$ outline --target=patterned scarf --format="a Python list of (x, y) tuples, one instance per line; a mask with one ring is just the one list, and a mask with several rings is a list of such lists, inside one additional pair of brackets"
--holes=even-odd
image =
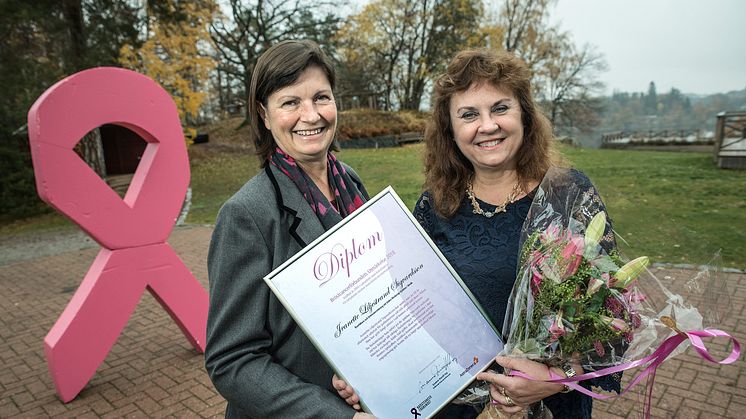
[(269, 158), (271, 164), (275, 166), (290, 178), (299, 189), (326, 230), (335, 225), (338, 220), (332, 213), (338, 213), (344, 218), (358, 208), (363, 205), (366, 199), (358, 189), (354, 182), (343, 166), (331, 152), (327, 152), (327, 167), (329, 184), (335, 197), (337, 209), (329, 201), (312, 180), (295, 161), (295, 159), (277, 147), (274, 153)]

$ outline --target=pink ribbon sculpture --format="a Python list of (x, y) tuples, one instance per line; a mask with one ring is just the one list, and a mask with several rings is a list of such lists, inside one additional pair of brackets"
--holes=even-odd
[[(135, 72), (114, 68), (97, 68), (77, 73), (57, 83), (40, 96), (28, 112), (28, 128), (38, 193), (43, 200), (76, 223), (103, 247), (100, 251), (68, 305), (45, 338), (45, 355), (58, 394), (63, 402), (69, 402), (83, 389), (105, 358), (129, 319), (145, 289), (151, 293), (178, 325), (193, 347), (201, 353), (204, 349), (208, 300), (207, 293), (166, 241), (178, 216), (189, 182), (189, 165), (181, 125), (175, 105), (168, 93), (152, 80)], [(123, 201), (73, 150), (77, 142), (93, 129), (107, 123), (121, 125), (136, 133), (148, 143)]]

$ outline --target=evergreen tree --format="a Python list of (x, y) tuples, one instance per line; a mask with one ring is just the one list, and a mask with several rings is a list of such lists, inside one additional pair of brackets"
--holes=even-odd
[(30, 2), (11, 0), (0, 0), (0, 64), (0, 136), (0, 221), (36, 215), (47, 208), (37, 197), (25, 125), (28, 110), (43, 91), (65, 76), (85, 68), (103, 65), (115, 65), (121, 45), (136, 38), (140, 22), (136, 2), (129, 0), (41, 0)]
[(658, 100), (657, 96), (655, 82), (651, 81), (648, 88), (648, 91), (644, 98), (644, 108), (645, 112), (649, 115), (657, 115), (657, 110)]

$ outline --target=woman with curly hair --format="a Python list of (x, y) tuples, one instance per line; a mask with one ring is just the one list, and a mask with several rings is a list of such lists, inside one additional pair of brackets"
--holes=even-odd
[[(435, 83), (433, 119), (425, 134), (425, 190), (415, 206), (415, 216), (475, 296), (495, 325), (503, 326), (508, 302), (517, 274), (520, 235), (537, 187), (550, 169), (563, 163), (554, 146), (555, 140), (550, 123), (538, 108), (532, 96), (529, 71), (526, 65), (511, 53), (472, 49), (456, 55), (443, 75)], [(591, 418), (592, 399), (561, 384), (542, 382), (488, 372), (477, 377), (491, 383), (491, 398), (496, 407), (506, 413), (517, 413), (542, 400), (556, 418)], [(497, 361), (502, 367), (520, 371), (539, 379), (550, 379), (550, 367), (525, 359), (498, 357)], [(469, 406), (452, 405), (441, 412), (442, 417), (475, 417), (478, 413)], [(591, 181), (579, 171), (569, 170), (569, 181), (597, 195)], [(551, 368), (556, 377), (583, 373), (578, 363)], [(592, 384), (619, 391), (618, 379), (597, 379)]]
[[(520, 236), (537, 188), (549, 170), (563, 164), (561, 157), (555, 149), (552, 127), (532, 98), (529, 68), (511, 53), (485, 50), (469, 50), (458, 53), (435, 83), (433, 118), (425, 133), (425, 175), (424, 191), (414, 209), (415, 217), (451, 264), (496, 326), (503, 326), (508, 303), (517, 275)], [(591, 418), (592, 399), (561, 384), (534, 381), (487, 371), (477, 377), (490, 383), (492, 404), (507, 414), (520, 412), (542, 400), (556, 418)], [(528, 360), (498, 356), (496, 360), (501, 367), (523, 372), (539, 380), (551, 378), (548, 365)], [(603, 204), (589, 179), (580, 171), (568, 169), (564, 180), (589, 194), (599, 210), (603, 210)], [(443, 418), (475, 418), (480, 412), (472, 406), (450, 404), (437, 415)], [(569, 364), (551, 368), (553, 375), (562, 377), (583, 373), (581, 364)], [(608, 390), (619, 390), (619, 377), (602, 377), (580, 385), (596, 385)], [(351, 404), (359, 401), (352, 388), (340, 380), (334, 383), (340, 395)], [(613, 246), (613, 237), (606, 245)]]

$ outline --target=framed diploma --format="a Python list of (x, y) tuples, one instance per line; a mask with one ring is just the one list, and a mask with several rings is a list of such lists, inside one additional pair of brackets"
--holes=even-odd
[(486, 369), (503, 345), (498, 333), (472, 295), (393, 190), (390, 186), (267, 276), (264, 280), (336, 372), (355, 388), (366, 411), (380, 418), (426, 418), (433, 415), (468, 386), (478, 372)]

